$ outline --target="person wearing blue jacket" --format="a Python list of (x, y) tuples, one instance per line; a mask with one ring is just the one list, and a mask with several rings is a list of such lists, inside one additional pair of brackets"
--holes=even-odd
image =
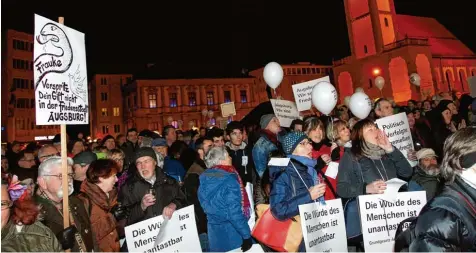
[(241, 178), (236, 170), (232, 165), (232, 161), (225, 147), (214, 147), (205, 155), (205, 163), (208, 169), (203, 172), (200, 176), (200, 186), (198, 192), (198, 196), (200, 203), (208, 218), (208, 232), (209, 248), (211, 252), (227, 252), (241, 247), (242, 251), (246, 251), (250, 249), (252, 245), (251, 231), (248, 225), (251, 209), (249, 200)]
[[(270, 176), (272, 183), (270, 197), (270, 206), (272, 215), (277, 219), (283, 221), (294, 217), (299, 214), (299, 205), (311, 203), (316, 200), (324, 203), (323, 197), (326, 187), (325, 183), (320, 183), (315, 170), (316, 161), (312, 159), (312, 146), (306, 134), (302, 132), (290, 132), (283, 138), (282, 145), (283, 149), (290, 161), (286, 167), (282, 167), (270, 166)], [(302, 240), (299, 248), (299, 252), (305, 252), (304, 240)]]

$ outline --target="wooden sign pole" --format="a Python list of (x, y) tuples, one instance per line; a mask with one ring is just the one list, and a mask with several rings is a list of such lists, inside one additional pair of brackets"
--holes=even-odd
[[(63, 205), (63, 218), (64, 228), (70, 227), (69, 212), (69, 185), (67, 157), (67, 139), (66, 124), (61, 124), (61, 145), (62, 175)], [(58, 17), (58, 23), (64, 24), (64, 17)]]

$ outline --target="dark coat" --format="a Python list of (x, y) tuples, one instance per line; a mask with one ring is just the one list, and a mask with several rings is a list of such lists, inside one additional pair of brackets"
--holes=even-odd
[[(415, 228), (416, 239), (411, 242), (409, 252), (443, 252), (447, 251), (454, 252), (476, 252), (476, 190), (457, 176), (454, 182), (450, 185), (446, 186), (442, 193), (429, 202), (422, 210), (419, 215)], [(450, 194), (456, 196), (449, 198)]]
[(38, 221), (30, 225), (22, 226), (21, 232), (17, 231), (16, 225), (9, 221), (2, 230), (1, 237), (2, 242), (1, 247), (1, 252), (63, 252), (62, 247), (58, 240), (51, 230)]
[[(94, 240), (88, 213), (87, 212), (82, 201), (75, 196), (69, 196), (69, 203), (72, 216), (73, 220), (78, 232), (80, 232), (83, 241), (86, 248), (86, 251), (90, 252), (93, 250), (98, 253), (97, 245)], [(35, 199), (37, 203), (41, 207), (40, 212), (39, 220), (47, 227), (51, 229), (60, 241), (61, 239), (61, 233), (64, 229), (63, 219), (63, 215), (54, 205), (51, 201), (43, 198), (37, 195)], [(74, 247), (70, 250), (73, 252), (79, 252), (79, 246), (75, 239)]]
[(339, 166), (337, 180), (337, 193), (341, 198), (348, 199), (366, 194), (366, 185), (376, 180), (381, 179), (386, 181), (397, 177), (408, 181), (412, 174), (413, 170), (411, 166), (401, 152), (394, 147), (394, 151), (385, 155), (380, 160), (374, 160), (364, 157), (358, 159), (352, 154), (350, 150), (346, 150), (340, 161)]
[[(250, 149), (246, 149), (246, 145), (243, 145), (243, 147), (237, 150), (233, 150), (227, 145), (226, 149), (227, 149), (228, 153), (232, 159), (232, 163), (233, 167), (237, 170), (243, 182), (244, 186), (248, 183), (254, 184), (256, 180), (256, 173), (254, 169), (254, 163), (252, 159), (252, 153)], [(243, 165), (242, 160), (244, 156), (248, 157), (248, 161), (247, 166)]]
[[(186, 206), (185, 196), (177, 182), (173, 179), (165, 175), (160, 168), (156, 166), (156, 180), (153, 186), (141, 177), (138, 172), (121, 188), (121, 192), (119, 196), (119, 202), (128, 208), (129, 214), (127, 221), (127, 226), (153, 217), (162, 215), (164, 207), (174, 202), (178, 209)], [(156, 201), (154, 205), (149, 206), (144, 212), (141, 207), (141, 202), (144, 195), (146, 195), (151, 188), (155, 189), (156, 195)]]
[(418, 166), (417, 166), (411, 180), (410, 179), (410, 184), (415, 183), (422, 187), (426, 192), (427, 200), (427, 201), (431, 200), (441, 189), (443, 185), (443, 184), (440, 179), (439, 175), (435, 176), (433, 176), (429, 175)]
[(205, 171), (204, 164), (200, 165), (198, 162), (194, 162), (186, 174), (184, 181), (184, 186), (183, 186), (188, 203), (194, 205), (194, 211), (195, 211), (198, 234), (207, 233), (207, 218), (205, 213), (203, 209), (200, 204), (198, 197), (198, 190), (200, 185), (200, 181), (199, 176)]

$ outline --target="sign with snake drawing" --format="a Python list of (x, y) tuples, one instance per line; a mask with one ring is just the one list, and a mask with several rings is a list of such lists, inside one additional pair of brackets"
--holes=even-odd
[(35, 101), (36, 111), (36, 125), (43, 125), (78, 124), (88, 124), (89, 120), (88, 89), (87, 78), (85, 44), (85, 39), (84, 34), (75, 30), (53, 21), (35, 14), (34, 58)]

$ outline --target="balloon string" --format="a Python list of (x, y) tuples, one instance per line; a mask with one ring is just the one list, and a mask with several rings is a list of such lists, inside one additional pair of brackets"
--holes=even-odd
[(331, 134), (330, 133), (331, 137), (331, 141), (334, 142), (335, 138), (334, 135), (333, 126), (334, 128), (333, 123), (333, 121), (332, 116), (329, 116), (330, 126), (331, 126), (330, 130)]

